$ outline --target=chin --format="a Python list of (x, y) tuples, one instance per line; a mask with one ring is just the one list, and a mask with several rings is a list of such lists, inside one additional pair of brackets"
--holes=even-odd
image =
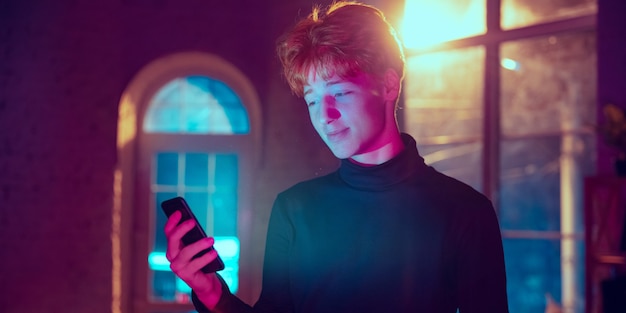
[(358, 150), (358, 146), (356, 146), (348, 141), (330, 142), (325, 140), (325, 143), (334, 156), (339, 159), (347, 159), (357, 154)]
[(353, 156), (355, 154), (345, 150), (336, 150), (331, 148), (331, 151), (336, 158), (341, 159), (347, 159)]

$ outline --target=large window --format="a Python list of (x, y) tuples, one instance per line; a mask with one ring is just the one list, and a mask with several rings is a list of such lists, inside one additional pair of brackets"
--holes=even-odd
[[(596, 72), (595, 23), (596, 3), (592, 0), (561, 1), (501, 0), (454, 0), (438, 1), (436, 7), (429, 0), (407, 0), (405, 14), (406, 21), (419, 20), (427, 24), (417, 25), (405, 22), (402, 35), (407, 51), (408, 68), (405, 89), (403, 128), (416, 137), (421, 152), (429, 164), (485, 193), (493, 200), (499, 215), (504, 241), (510, 309), (512, 313), (543, 312), (549, 304), (561, 306), (564, 312), (584, 312), (583, 274), (584, 270), (582, 224), (582, 178), (594, 172), (595, 137), (589, 126), (594, 123), (596, 109), (595, 92)], [(432, 12), (429, 19), (415, 18)]]

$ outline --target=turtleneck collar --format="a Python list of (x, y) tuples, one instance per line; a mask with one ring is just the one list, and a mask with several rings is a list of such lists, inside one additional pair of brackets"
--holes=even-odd
[(339, 175), (341, 179), (351, 186), (359, 189), (374, 190), (378, 190), (385, 189), (403, 181), (420, 169), (426, 167), (423, 159), (419, 154), (417, 149), (415, 140), (408, 134), (402, 133), (401, 135), (405, 148), (396, 156), (384, 163), (373, 166), (362, 166), (352, 162), (348, 159), (342, 159), (339, 171)]

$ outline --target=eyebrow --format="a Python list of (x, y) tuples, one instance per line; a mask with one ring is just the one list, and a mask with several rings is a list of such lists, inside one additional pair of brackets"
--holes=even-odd
[[(326, 87), (339, 84), (345, 83), (349, 83), (348, 81), (342, 80), (334, 80), (332, 81), (328, 81), (326, 84), (325, 83)], [(310, 88), (309, 90), (305, 90), (303, 96), (308, 94), (312, 92), (312, 91)], [(310, 85), (305, 85), (304, 88), (305, 89)]]

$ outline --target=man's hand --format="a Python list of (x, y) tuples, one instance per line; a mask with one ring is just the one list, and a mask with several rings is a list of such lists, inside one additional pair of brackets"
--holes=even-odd
[(215, 273), (202, 273), (201, 268), (213, 261), (217, 256), (217, 252), (213, 249), (200, 257), (192, 260), (193, 257), (201, 251), (211, 247), (214, 243), (214, 238), (206, 238), (198, 241), (188, 246), (184, 246), (181, 241), (182, 237), (195, 226), (195, 222), (191, 220), (186, 221), (180, 225), (178, 225), (182, 215), (179, 211), (175, 211), (171, 216), (166, 223), (164, 229), (166, 237), (168, 242), (167, 246), (166, 257), (170, 262), (170, 268), (175, 274), (192, 288), (198, 297), (208, 309), (213, 310), (217, 304), (222, 294), (222, 288), (221, 283)]

